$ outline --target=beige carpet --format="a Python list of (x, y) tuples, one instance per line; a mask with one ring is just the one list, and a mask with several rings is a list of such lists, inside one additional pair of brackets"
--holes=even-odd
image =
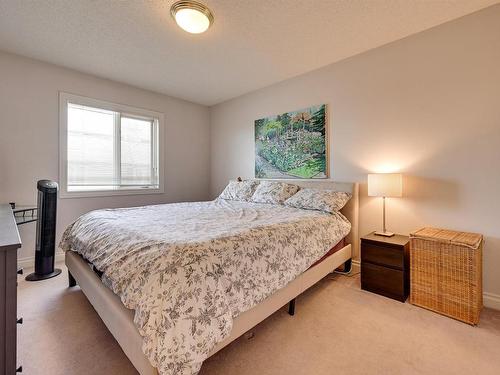
[[(408, 304), (403, 304), (359, 289), (359, 277), (335, 276), (325, 279), (298, 298), (296, 315), (291, 317), (282, 309), (255, 328), (253, 339), (241, 338), (205, 362), (200, 375), (300, 374), (347, 374), (351, 375), (364, 374), (454, 374), (500, 374), (500, 312), (484, 309), (479, 327), (472, 327)], [(67, 289), (67, 278), (65, 270), (63, 276), (37, 283), (19, 282), (19, 314), (24, 317), (24, 323), (20, 328), (18, 357), (25, 374), (78, 375), (96, 374), (117, 375), (136, 374), (135, 370), (105, 327), (79, 288)]]

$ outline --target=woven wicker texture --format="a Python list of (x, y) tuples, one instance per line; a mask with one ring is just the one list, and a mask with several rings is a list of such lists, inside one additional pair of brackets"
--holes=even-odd
[(450, 230), (435, 228), (426, 227), (411, 233), (411, 237), (415, 237), (437, 241), (444, 242), (450, 242), (454, 244), (467, 246), (477, 250), (482, 240), (482, 235), (477, 233), (459, 232)]
[(477, 324), (482, 306), (482, 250), (483, 238), (481, 234), (460, 232), (435, 228), (424, 228), (410, 234), (410, 302), (414, 304), (470, 324)]

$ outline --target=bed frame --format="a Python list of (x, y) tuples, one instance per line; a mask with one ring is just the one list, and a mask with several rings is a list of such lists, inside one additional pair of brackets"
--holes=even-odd
[[(305, 187), (311, 187), (344, 191), (352, 193), (353, 197), (341, 212), (348, 218), (352, 225), (351, 233), (346, 237), (345, 246), (299, 276), (287, 285), (254, 307), (235, 318), (230, 336), (221, 342), (210, 352), (210, 357), (288, 303), (290, 316), (295, 313), (295, 298), (337, 268), (344, 264), (346, 269), (350, 269), (352, 258), (357, 254), (358, 244), (358, 185), (351, 183), (340, 183), (329, 180), (314, 181), (292, 180), (281, 180)], [(69, 284), (70, 288), (78, 284), (124, 352), (141, 375), (159, 375), (142, 351), (142, 338), (133, 322), (134, 311), (125, 308), (117, 295), (104, 285), (98, 276), (81, 256), (69, 250), (65, 255), (65, 262), (68, 268)]]

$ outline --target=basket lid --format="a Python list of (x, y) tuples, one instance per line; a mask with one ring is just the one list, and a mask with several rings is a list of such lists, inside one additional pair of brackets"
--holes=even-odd
[(449, 243), (466, 246), (474, 249), (478, 248), (483, 238), (482, 234), (455, 231), (437, 228), (425, 227), (413, 232), (409, 234), (411, 238), (420, 238)]

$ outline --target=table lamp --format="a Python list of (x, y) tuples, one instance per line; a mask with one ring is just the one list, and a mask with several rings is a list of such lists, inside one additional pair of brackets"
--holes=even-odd
[(390, 237), (395, 234), (386, 230), (386, 216), (385, 201), (386, 197), (402, 197), (402, 174), (396, 173), (378, 173), (376, 174), (368, 174), (368, 196), (381, 197), (383, 198), (383, 230), (374, 232), (377, 235)]

